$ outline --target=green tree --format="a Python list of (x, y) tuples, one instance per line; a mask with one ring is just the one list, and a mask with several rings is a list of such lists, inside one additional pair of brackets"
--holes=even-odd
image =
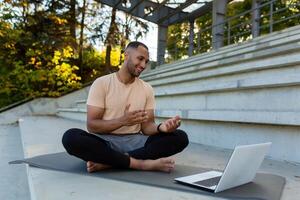
[[(75, 89), (80, 87), (80, 78), (77, 74), (78, 68), (75, 63), (79, 56), (74, 50), (74, 39), (70, 33), (70, 27), (68, 19), (69, 14), (68, 9), (65, 8), (66, 2), (62, 1), (49, 1), (45, 2), (47, 6), (43, 7), (40, 2), (35, 0), (27, 1), (23, 0), (19, 1), (7, 1), (0, 4), (0, 10), (2, 11), (0, 15), (0, 66), (1, 72), (0, 85), (1, 85), (0, 94), (1, 99), (0, 106), (2, 106), (27, 98), (42, 96), (57, 96), (71, 89)], [(57, 55), (62, 52), (60, 57)]]

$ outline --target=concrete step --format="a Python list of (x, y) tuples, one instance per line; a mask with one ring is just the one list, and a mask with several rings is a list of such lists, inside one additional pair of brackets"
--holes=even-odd
[(27, 179), (26, 168), (24, 165), (9, 165), (8, 162), (14, 160), (18, 159), (23, 157), (23, 151), (21, 141), (19, 128), (17, 123), (13, 124), (1, 124), (0, 127), (0, 170), (0, 200), (29, 200), (30, 198), (29, 188)]
[(57, 111), (56, 115), (60, 117), (73, 120), (77, 120), (83, 122), (87, 121), (86, 120), (86, 108), (74, 107), (76, 108), (58, 108)]
[(76, 101), (76, 106), (77, 108), (81, 108), (85, 109), (86, 107), (86, 99), (82, 99), (84, 100), (80, 100)]
[[(148, 186), (99, 178), (79, 175), (69, 173), (46, 170), (28, 167), (28, 178), (31, 186), (30, 192), (33, 199), (53, 200), (56, 199), (73, 200), (86, 199), (87, 197), (91, 200), (98, 199), (101, 197), (101, 199), (119, 200), (128, 200), (143, 199), (147, 200), (158, 199), (175, 199), (173, 200), (185, 199), (189, 200), (194, 199), (223, 199), (221, 198), (215, 198), (194, 194), (177, 191), (169, 190)], [(85, 124), (77, 121), (73, 121), (55, 117), (27, 117), (20, 120), (20, 125), (23, 142), (25, 157), (30, 157), (48, 153), (52, 153), (59, 152), (64, 150), (61, 143), (61, 138), (64, 131), (72, 127), (83, 128), (84, 130)], [(221, 166), (224, 166), (223, 159), (217, 163)]]

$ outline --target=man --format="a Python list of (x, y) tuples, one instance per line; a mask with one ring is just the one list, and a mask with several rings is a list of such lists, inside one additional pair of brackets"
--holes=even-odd
[(171, 156), (183, 150), (188, 144), (188, 137), (184, 131), (177, 129), (180, 125), (180, 117), (176, 116), (161, 123), (157, 126), (154, 121), (154, 112), (155, 106), (154, 93), (152, 87), (147, 83), (138, 78), (149, 62), (149, 54), (147, 46), (139, 42), (131, 42), (126, 46), (124, 63), (119, 71), (99, 78), (95, 80), (90, 89), (87, 101), (87, 128), (90, 133), (80, 129), (71, 129), (65, 132), (62, 141), (64, 146), (68, 153), (87, 161), (87, 172), (93, 172), (112, 167), (119, 168), (130, 168), (138, 170), (153, 170), (169, 172), (173, 169), (175, 164), (174, 160)]

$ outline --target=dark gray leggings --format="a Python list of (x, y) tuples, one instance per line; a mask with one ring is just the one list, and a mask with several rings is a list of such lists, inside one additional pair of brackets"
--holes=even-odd
[(62, 141), (63, 145), (68, 153), (81, 159), (85, 161), (92, 161), (92, 162), (105, 164), (117, 168), (128, 168), (130, 165), (130, 157), (143, 160), (148, 159), (156, 159), (173, 155), (182, 151), (189, 143), (187, 135), (185, 132), (179, 129), (171, 133), (163, 133), (149, 136), (144, 146), (135, 150), (128, 152), (128, 155), (115, 150), (111, 148), (105, 140), (87, 132), (83, 130), (75, 128), (73, 128), (66, 131), (63, 136)]

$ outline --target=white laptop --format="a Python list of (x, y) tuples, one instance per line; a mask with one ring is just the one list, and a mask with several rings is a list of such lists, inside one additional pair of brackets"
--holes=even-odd
[(245, 184), (251, 182), (255, 177), (256, 173), (260, 166), (263, 160), (271, 145), (271, 142), (266, 143), (247, 145), (236, 146), (223, 172), (217, 171), (210, 171), (193, 175), (176, 178), (175, 179), (176, 182), (196, 187), (217, 193), (218, 192)]

